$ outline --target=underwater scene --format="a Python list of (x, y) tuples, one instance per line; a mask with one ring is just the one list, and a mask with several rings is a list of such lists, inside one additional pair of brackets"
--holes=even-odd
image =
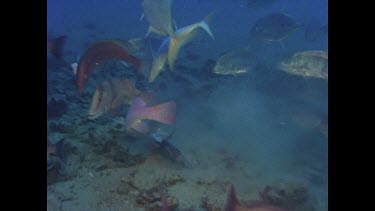
[(302, 211), (324, 211), (328, 209), (328, 0), (80, 0), (47, 0), (47, 210), (56, 211)]

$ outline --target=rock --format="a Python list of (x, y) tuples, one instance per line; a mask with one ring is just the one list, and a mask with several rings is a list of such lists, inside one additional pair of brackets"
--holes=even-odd
[(47, 117), (53, 119), (59, 118), (68, 111), (68, 107), (67, 103), (63, 100), (55, 100), (53, 97), (47, 104)]
[(208, 197), (204, 196), (206, 197), (202, 197), (201, 202), (201, 208), (202, 208), (207, 211), (221, 211), (222, 209), (220, 207), (216, 207), (214, 204), (209, 201)]
[(162, 194), (166, 195), (166, 190), (165, 188), (156, 186), (150, 189), (145, 189), (141, 190), (136, 198), (136, 203), (140, 205), (145, 206), (149, 205), (157, 201), (160, 201), (160, 195)]
[(172, 175), (168, 178), (162, 179), (159, 183), (168, 187), (171, 186), (172, 186), (180, 182), (185, 182), (186, 180), (181, 176), (177, 174), (173, 174), (175, 175)]
[(110, 166), (109, 165), (105, 163), (106, 164), (102, 164), (98, 166), (95, 170), (97, 172), (102, 171), (108, 168), (110, 168)]
[(51, 132), (66, 133), (68, 132), (68, 130), (66, 126), (64, 126), (66, 125), (59, 122), (58, 123), (54, 122), (51, 122), (49, 125), (49, 130), (50, 128)]
[(294, 208), (302, 206), (307, 202), (308, 196), (308, 189), (306, 185), (305, 184), (289, 183), (281, 183), (271, 186), (266, 186), (262, 192), (260, 192), (260, 196), (263, 201), (269, 204), (270, 204), (286, 208), (286, 209), (291, 210), (296, 209)]

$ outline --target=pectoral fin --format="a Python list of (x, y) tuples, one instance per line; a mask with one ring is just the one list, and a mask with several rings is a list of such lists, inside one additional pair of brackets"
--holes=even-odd
[(142, 14), (139, 21), (141, 22), (142, 21), (144, 17), (144, 13), (142, 13)]
[(145, 36), (146, 39), (151, 32), (164, 36), (168, 35), (167, 34), (167, 33), (161, 31), (151, 26), (150, 26)]
[(149, 78), (149, 82), (152, 82), (160, 73), (163, 69), (167, 58), (167, 53), (163, 53), (159, 55), (155, 58), (153, 62), (151, 72)]

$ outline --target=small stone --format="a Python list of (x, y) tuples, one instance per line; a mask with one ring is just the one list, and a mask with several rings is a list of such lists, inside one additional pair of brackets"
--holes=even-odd
[(96, 169), (95, 168), (96, 172), (102, 171), (108, 168), (109, 166), (107, 164), (103, 164), (101, 165), (99, 165)]
[(156, 192), (155, 193), (154, 191), (153, 196), (155, 199), (160, 199), (160, 194)]

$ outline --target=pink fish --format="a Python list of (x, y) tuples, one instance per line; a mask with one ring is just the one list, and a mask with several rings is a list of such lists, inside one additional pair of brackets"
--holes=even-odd
[(176, 114), (176, 103), (173, 101), (167, 102), (153, 106), (147, 108), (145, 101), (140, 97), (136, 97), (133, 101), (129, 109), (125, 120), (126, 126), (128, 130), (133, 129), (141, 133), (146, 134), (149, 130), (147, 122), (143, 121), (147, 119), (156, 121), (165, 124), (172, 124), (175, 122)]
[(226, 204), (225, 203), (224, 211), (285, 211), (284, 209), (274, 206), (259, 202), (260, 203), (256, 203), (250, 206), (244, 206), (240, 204), (236, 196), (235, 191), (233, 185), (231, 185), (230, 188)]

